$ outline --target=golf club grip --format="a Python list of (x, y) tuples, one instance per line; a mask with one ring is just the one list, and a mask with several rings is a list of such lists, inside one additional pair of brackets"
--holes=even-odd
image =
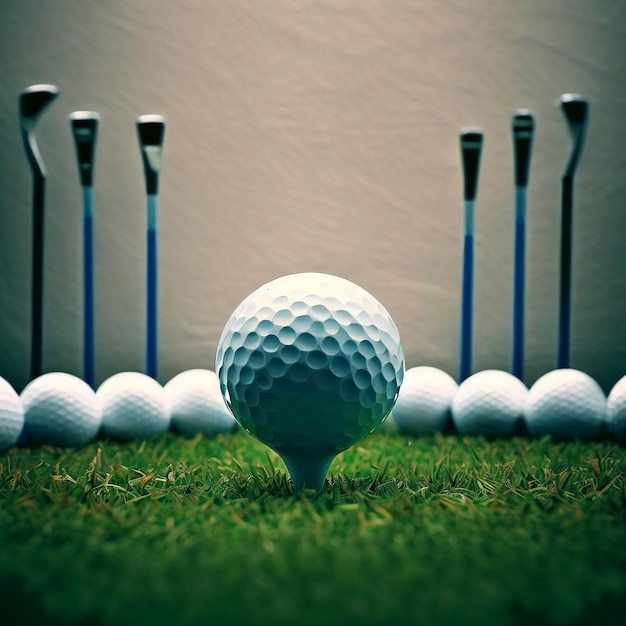
[(557, 368), (569, 368), (570, 354), (570, 320), (571, 298), (571, 274), (572, 252), (573, 213), (572, 209), (573, 193), (573, 176), (565, 176), (562, 180), (562, 204), (561, 237), (560, 282), (559, 329), (559, 337), (557, 361)]
[(512, 124), (513, 130), (515, 182), (515, 187), (526, 187), (528, 184), (534, 126), (534, 120), (533, 116), (529, 111), (521, 110), (514, 115)]
[(577, 94), (564, 94), (561, 98), (561, 109), (566, 118), (574, 143), (570, 157), (564, 174), (564, 178), (573, 177), (578, 166), (584, 146), (589, 112), (589, 105), (588, 101)]
[(37, 120), (60, 93), (56, 86), (48, 84), (36, 84), (28, 87), (21, 92), (19, 98), (19, 111), (22, 136), (27, 156), (33, 173), (40, 176), (47, 177), (47, 172), (34, 132), (34, 128)]
[(31, 319), (31, 381), (42, 374), (43, 307), (44, 219), (45, 183), (45, 175), (33, 170), (33, 233)]
[(70, 123), (74, 139), (79, 170), (79, 174), (81, 185), (88, 188), (93, 187), (95, 152), (95, 148), (99, 123), (99, 116), (96, 112), (78, 111), (70, 114)]
[(475, 130), (469, 130), (461, 133), (460, 139), (462, 156), (464, 180), (464, 196), (465, 200), (474, 200), (476, 196), (478, 183), (481, 153), (483, 140), (483, 136), (482, 132)]
[(138, 118), (137, 123), (137, 130), (143, 162), (146, 188), (146, 192), (149, 196), (158, 194), (159, 176), (161, 167), (162, 151), (165, 129), (165, 121), (163, 117), (159, 115), (143, 115)]

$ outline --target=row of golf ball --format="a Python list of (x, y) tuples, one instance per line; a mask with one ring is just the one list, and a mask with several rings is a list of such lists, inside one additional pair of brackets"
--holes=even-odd
[(541, 376), (529, 390), (520, 380), (509, 373), (498, 370), (485, 370), (472, 375), (459, 385), (447, 373), (432, 367), (415, 367), (406, 371), (397, 401), (392, 411), (392, 420), (400, 431), (417, 436), (445, 430), (451, 420), (458, 433), (471, 436), (504, 437), (525, 433), (535, 436), (549, 435), (560, 440), (596, 438), (604, 429), (619, 440), (626, 439), (626, 375), (618, 381), (607, 398), (598, 383), (585, 373), (574, 369), (556, 369)]
[(57, 372), (45, 374), (31, 381), (19, 396), (7, 381), (0, 377), (0, 449), (7, 449), (18, 442), (78, 447), (84, 445), (97, 436), (100, 431), (107, 437), (124, 440), (145, 439), (167, 431), (171, 427), (183, 433), (203, 433), (210, 436), (231, 431), (236, 427), (236, 422), (224, 403), (216, 374), (210, 370), (192, 369), (175, 376), (164, 386), (145, 374), (134, 372), (121, 372), (107, 379), (95, 391), (81, 379), (70, 374)]
[[(18, 395), (8, 382), (0, 377), (0, 450), (12, 447), (18, 440), (62, 446), (81, 446), (96, 437), (101, 429), (105, 436), (120, 439), (145, 439), (173, 428), (187, 434), (203, 433), (209, 436), (234, 430), (236, 422), (224, 403), (216, 374), (210, 370), (192, 369), (175, 376), (164, 386), (146, 375), (135, 372), (119, 373), (104, 381), (95, 392), (81, 379), (66, 373), (49, 373), (35, 379)], [(547, 434), (559, 439), (593, 439), (603, 427), (620, 439), (626, 438), (626, 376), (616, 384), (607, 399), (599, 385), (585, 373), (571, 369), (555, 370), (544, 375), (529, 389), (515, 377), (505, 371), (487, 370), (473, 375), (459, 385), (445, 372), (436, 368), (424, 366), (407, 370), (390, 419), (402, 433), (418, 436), (445, 430), (451, 420), (460, 434), (493, 437), (506, 437), (526, 431), (535, 436)]]

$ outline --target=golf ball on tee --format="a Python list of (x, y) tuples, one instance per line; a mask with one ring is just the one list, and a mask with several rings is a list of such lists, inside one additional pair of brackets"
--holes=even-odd
[(607, 419), (607, 425), (609, 432), (619, 439), (626, 439), (626, 375), (615, 384), (610, 393), (608, 398), (607, 405), (608, 412)]
[(433, 367), (421, 366), (408, 369), (405, 373), (396, 404), (393, 408), (391, 417), (398, 428), (401, 432), (416, 436), (425, 435), (444, 430), (450, 418), (452, 401), (458, 389), (458, 385), (452, 377), (442, 370)]
[(4, 450), (13, 447), (18, 441), (24, 425), (24, 413), (22, 404), (20, 398), (14, 389), (4, 378), (0, 377), (0, 450)]
[(590, 439), (597, 435), (602, 424), (606, 421), (607, 403), (604, 393), (596, 381), (583, 372), (573, 369), (558, 369), (549, 372), (539, 378), (531, 388), (528, 395), (525, 418), (530, 434), (535, 436), (550, 435), (557, 439), (564, 440), (579, 438)]
[(154, 379), (144, 374), (137, 372), (123, 372), (112, 376), (102, 383), (95, 394), (102, 410), (102, 429), (105, 435), (112, 438), (128, 440), (137, 439), (145, 439), (166, 432), (170, 425), (170, 414), (167, 406), (163, 387)]
[(183, 372), (171, 379), (164, 387), (165, 395), (170, 410), (172, 426), (182, 433), (191, 434), (201, 433), (210, 436), (233, 431), (237, 423), (225, 404), (215, 372), (204, 369), (192, 369)]
[(297, 490), (305, 486), (320, 489), (330, 464), (335, 455), (373, 432), (391, 410), (396, 400), (404, 372), (404, 357), (397, 328), (387, 310), (364, 289), (344, 279), (320, 273), (291, 274), (271, 281), (255, 291), (238, 306), (227, 322), (219, 340), (215, 368), (225, 400), (238, 422), (249, 432), (277, 452), (285, 462)]
[(77, 377), (67, 373), (55, 372), (42, 375), (30, 382), (22, 391), (21, 399), (24, 410), (26, 435), (29, 442), (44, 443), (60, 446), (81, 446), (87, 443), (97, 435), (101, 422), (101, 413), (94, 392), (89, 385)]
[(461, 383), (452, 404), (452, 417), (457, 430), (463, 435), (494, 437), (506, 437), (514, 435), (523, 425), (525, 405), (528, 389), (519, 379), (507, 372), (499, 370), (485, 370), (471, 376)]

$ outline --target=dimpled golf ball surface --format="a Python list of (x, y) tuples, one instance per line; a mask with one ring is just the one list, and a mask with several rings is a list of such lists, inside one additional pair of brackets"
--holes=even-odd
[(285, 450), (299, 454), (336, 453), (364, 438), (378, 426), (394, 406), (404, 373), (404, 358), (398, 331), (388, 312), (374, 297), (360, 287), (342, 278), (319, 273), (305, 273), (286, 276), (263, 285), (243, 301), (227, 321), (218, 345), (216, 368), (224, 398), (238, 421), (246, 430), (277, 451)]
[(20, 398), (11, 385), (4, 379), (0, 376), (0, 450), (8, 449), (16, 444), (22, 431), (24, 423), (24, 413), (22, 404)]
[(608, 412), (607, 419), (608, 430), (616, 437), (622, 440), (626, 438), (626, 376), (624, 376), (613, 387), (609, 395), (607, 405)]
[(605, 394), (595, 380), (583, 372), (573, 369), (556, 369), (540, 377), (531, 388), (528, 395), (525, 415), (528, 429), (532, 436), (552, 435), (555, 439), (566, 440), (578, 438), (583, 439), (591, 439), (597, 435), (602, 424), (606, 419), (607, 404)]
[(485, 370), (471, 376), (461, 383), (452, 403), (452, 417), (457, 430), (462, 434), (472, 436), (501, 437), (511, 436), (523, 425), (525, 405), (528, 389), (521, 381), (509, 373), (498, 370)]
[(416, 436), (425, 435), (444, 430), (450, 418), (452, 401), (458, 389), (458, 385), (450, 375), (443, 371), (434, 367), (421, 366), (408, 369), (405, 373), (396, 404), (393, 408), (391, 415), (395, 424), (401, 432)]
[(98, 389), (96, 394), (102, 410), (102, 429), (106, 436), (123, 440), (144, 439), (166, 432), (170, 425), (170, 414), (167, 406), (163, 388), (157, 381), (146, 375), (136, 372), (122, 372), (111, 377), (102, 383)]
[(60, 446), (83, 446), (97, 435), (101, 422), (101, 413), (94, 392), (89, 385), (75, 376), (65, 373), (55, 372), (42, 375), (29, 383), (22, 392), (21, 399), (24, 410), (26, 435), (29, 442), (44, 443)]
[(237, 423), (225, 404), (215, 372), (204, 369), (192, 369), (181, 373), (174, 377), (165, 385), (164, 389), (170, 412), (172, 426), (180, 432), (187, 434), (201, 433), (210, 436), (233, 431)]

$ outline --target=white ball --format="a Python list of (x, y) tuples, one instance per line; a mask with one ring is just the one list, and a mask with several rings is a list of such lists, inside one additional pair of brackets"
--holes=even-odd
[(426, 366), (421, 366), (408, 369), (405, 373), (400, 389), (398, 397), (391, 414), (393, 421), (401, 432), (416, 436), (425, 435), (444, 430), (450, 418), (452, 401), (458, 389), (458, 384), (449, 374), (437, 368)]
[(461, 434), (473, 436), (505, 437), (514, 435), (523, 424), (524, 410), (528, 389), (519, 379), (507, 372), (498, 370), (485, 370), (471, 376), (461, 383), (452, 403), (452, 418), (457, 429)]
[(102, 429), (105, 435), (112, 438), (129, 440), (136, 439), (145, 439), (166, 432), (170, 425), (170, 414), (166, 402), (163, 387), (154, 379), (144, 374), (136, 372), (123, 372), (112, 376), (103, 382), (97, 390), (96, 395), (102, 410)]
[(97, 435), (101, 421), (101, 413), (94, 392), (89, 385), (77, 377), (67, 373), (56, 372), (45, 374), (31, 381), (22, 391), (21, 399), (24, 410), (26, 436), (29, 442), (45, 443), (60, 446), (81, 446), (87, 443)]
[(526, 409), (526, 422), (530, 434), (535, 436), (550, 435), (557, 439), (564, 440), (579, 438), (588, 439), (597, 436), (601, 426), (606, 421), (607, 405), (606, 398), (598, 383), (585, 373), (574, 369), (559, 369), (548, 372), (538, 379), (529, 392)]
[(226, 406), (220, 387), (218, 378), (214, 371), (203, 369), (190, 369), (175, 376), (164, 386), (165, 396), (170, 410), (172, 426), (182, 433), (191, 434), (202, 433), (209, 436), (232, 431), (238, 424)]
[(607, 424), (609, 432), (619, 439), (626, 439), (626, 376), (624, 376), (613, 387), (609, 395), (607, 405), (608, 412), (607, 419)]
[(24, 425), (24, 410), (19, 396), (10, 384), (0, 376), (0, 450), (11, 448), (17, 443)]

